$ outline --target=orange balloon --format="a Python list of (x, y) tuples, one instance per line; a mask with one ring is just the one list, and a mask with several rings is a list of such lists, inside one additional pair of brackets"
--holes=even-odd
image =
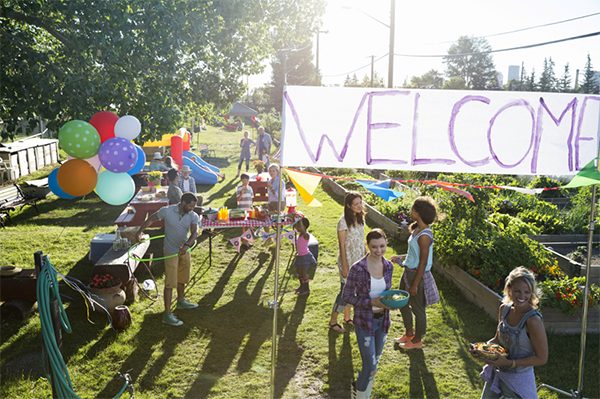
[(57, 181), (61, 189), (66, 193), (77, 197), (85, 195), (93, 191), (97, 183), (97, 172), (91, 164), (81, 159), (71, 159), (59, 167), (57, 174)]

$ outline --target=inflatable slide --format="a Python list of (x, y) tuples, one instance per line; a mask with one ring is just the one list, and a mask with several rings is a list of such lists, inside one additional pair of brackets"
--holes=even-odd
[[(215, 185), (218, 181), (218, 177), (215, 172), (220, 172), (219, 168), (216, 167), (207, 163), (203, 160), (197, 155), (189, 151), (183, 151), (183, 165), (188, 165), (192, 171), (191, 175), (197, 184)], [(193, 155), (197, 159), (195, 161), (191, 159)]]

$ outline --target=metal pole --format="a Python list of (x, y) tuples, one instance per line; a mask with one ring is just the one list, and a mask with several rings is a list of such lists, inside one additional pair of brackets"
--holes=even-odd
[(395, 27), (395, 0), (391, 0), (390, 23), (389, 30), (390, 28), (389, 52), (389, 60), (388, 83), (388, 88), (393, 88), (393, 79), (394, 57), (394, 49)]
[(584, 364), (587, 329), (588, 302), (590, 279), (591, 261), (594, 229), (595, 225), (595, 220), (594, 216), (595, 206), (596, 184), (592, 189), (592, 199), (588, 237), (588, 248), (586, 266), (586, 277), (584, 291), (584, 297), (581, 336), (581, 345), (579, 365), (579, 380), (577, 392), (581, 398), (582, 393)]
[(276, 244), (276, 253), (274, 273), (274, 299), (272, 303), (270, 301), (269, 306), (274, 309), (273, 321), (272, 344), (272, 355), (271, 378), (271, 399), (275, 399), (275, 374), (276, 364), (277, 342), (277, 315), (279, 306), (278, 299), (278, 279), (279, 269), (280, 247), (281, 219), (281, 212), (278, 211), (281, 209), (281, 196), (283, 185), (282, 169), (280, 167), (279, 176), (279, 180), (278, 199), (277, 203), (278, 209), (277, 215)]
[(371, 58), (371, 86), (369, 87), (374, 87), (374, 55), (372, 55)]

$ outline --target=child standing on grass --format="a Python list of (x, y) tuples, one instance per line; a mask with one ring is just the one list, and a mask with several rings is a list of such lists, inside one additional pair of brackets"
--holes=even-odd
[(270, 157), (267, 152), (267, 148), (263, 146), (262, 150), (261, 159), (264, 163), (266, 168), (268, 169), (270, 164), (269, 165)]
[[(253, 190), (251, 186), (249, 186), (249, 175), (244, 172), (241, 176), (241, 181), (243, 185), (236, 187), (236, 194), (238, 209), (251, 210), (253, 201)], [(248, 240), (242, 238), (242, 248), (248, 249), (250, 245)], [(246, 233), (246, 227), (243, 227), (241, 232)]]
[(300, 281), (300, 286), (294, 290), (298, 296), (310, 294), (309, 283), (309, 279), (307, 275), (307, 270), (311, 267), (316, 265), (317, 263), (314, 257), (308, 248), (309, 240), (310, 236), (307, 230), (310, 224), (308, 219), (303, 216), (297, 224), (296, 222), (295, 229), (299, 234), (298, 240), (296, 245), (297, 249), (297, 253), (294, 262)]
[[(429, 226), (436, 220), (437, 212), (437, 203), (430, 197), (424, 196), (416, 199), (411, 209), (411, 219), (415, 221), (408, 227), (412, 233), (408, 240), (408, 251), (406, 255), (393, 256), (391, 260), (404, 267), (399, 289), (408, 291), (410, 296), (408, 304), (400, 309), (406, 332), (402, 337), (393, 339), (404, 349), (414, 349), (422, 347), (422, 338), (426, 333), (427, 324), (426, 307), (440, 301), (435, 281), (430, 271), (432, 266), (433, 254), (433, 234)], [(413, 329), (413, 313), (416, 320), (416, 329)]]

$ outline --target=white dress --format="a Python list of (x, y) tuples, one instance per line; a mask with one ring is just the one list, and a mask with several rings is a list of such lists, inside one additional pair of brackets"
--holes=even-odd
[[(350, 267), (355, 263), (362, 259), (366, 254), (366, 250), (364, 238), (364, 225), (353, 226), (349, 228), (343, 215), (339, 219), (337, 226), (337, 231), (346, 230), (345, 244), (346, 258), (348, 266)], [(341, 254), (338, 254), (338, 264), (340, 280), (343, 284), (347, 281), (342, 275), (342, 263)]]

